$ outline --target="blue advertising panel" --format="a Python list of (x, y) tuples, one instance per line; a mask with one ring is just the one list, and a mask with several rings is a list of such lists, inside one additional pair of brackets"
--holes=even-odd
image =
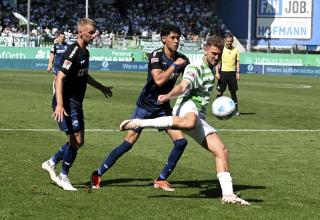
[[(128, 62), (106, 61), (91, 61), (90, 64), (90, 70), (93, 71), (104, 71), (127, 72), (147, 72), (148, 67), (148, 63), (146, 62)], [(0, 59), (0, 68), (5, 69), (19, 69), (42, 70), (47, 70), (48, 60), (44, 59), (23, 59), (25, 60), (17, 59)]]
[(320, 77), (320, 67), (310, 66), (291, 66), (271, 65), (263, 65), (245, 64), (241, 64), (240, 69), (241, 73), (248, 74), (261, 74), (282, 75), (296, 75), (311, 76)]

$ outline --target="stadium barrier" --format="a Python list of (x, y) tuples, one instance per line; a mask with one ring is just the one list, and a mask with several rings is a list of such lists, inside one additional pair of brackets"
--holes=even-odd
[[(90, 60), (95, 61), (106, 61), (104, 60), (111, 61), (144, 61), (145, 57), (144, 58), (145, 52), (138, 50), (119, 50), (96, 48), (89, 48), (90, 54)], [(0, 47), (0, 59), (49, 59), (50, 47)]]
[[(116, 61), (91, 61), (90, 64), (90, 71), (102, 71), (125, 72), (147, 72), (148, 67), (148, 63), (146, 62), (136, 62)], [(0, 59), (0, 69), (10, 69), (33, 70), (41, 70), (45, 71), (47, 68), (48, 64), (48, 60), (46, 59), (8, 59), (6, 60)]]
[[(241, 72), (247, 74), (266, 74), (289, 75), (297, 75), (316, 76), (320, 77), (320, 58), (318, 55), (310, 54), (287, 54), (265, 53), (241, 53)], [(139, 50), (122, 50), (104, 49), (90, 48), (90, 69), (97, 71), (120, 71), (143, 72), (147, 72), (147, 53)], [(0, 54), (0, 68), (5, 69), (20, 69), (45, 70), (47, 67), (50, 50), (50, 48), (33, 47), (29, 48), (23, 47), (1, 47)], [(189, 51), (180, 51), (183, 53), (189, 58), (191, 62), (202, 57), (203, 53), (201, 52)]]
[(320, 58), (318, 55), (310, 54), (309, 55), (303, 54), (286, 54), (264, 53), (243, 53), (240, 60), (241, 66), (241, 72), (249, 74), (264, 74), (287, 75), (295, 75), (316, 76), (320, 77)]

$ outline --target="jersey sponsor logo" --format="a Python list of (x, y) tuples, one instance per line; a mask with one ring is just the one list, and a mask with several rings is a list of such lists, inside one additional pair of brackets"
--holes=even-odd
[(153, 58), (151, 58), (151, 64), (154, 63), (155, 63), (159, 62), (159, 58), (155, 57)]
[(72, 64), (72, 62), (68, 60), (65, 60), (63, 63), (62, 68), (69, 70)]
[(72, 58), (73, 57), (75, 53), (78, 48), (78, 46), (76, 46), (72, 51), (69, 56), (69, 58)]

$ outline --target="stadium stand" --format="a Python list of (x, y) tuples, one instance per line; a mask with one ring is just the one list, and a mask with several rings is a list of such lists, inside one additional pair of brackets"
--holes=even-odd
[[(140, 48), (149, 43), (155, 42), (159, 43), (159, 38), (158, 34), (163, 23), (174, 23), (180, 26), (183, 34), (182, 47), (186, 50), (199, 50), (201, 47), (201, 42), (208, 36), (214, 34), (223, 34), (224, 32), (222, 23), (215, 14), (215, 1), (201, 0), (186, 0), (178, 1), (172, 4), (172, 1), (128, 0), (98, 0), (89, 5), (89, 17), (93, 18), (97, 23), (98, 28), (97, 35), (93, 47), (120, 48)], [(31, 27), (30, 36), (31, 36), (32, 46), (47, 46), (51, 45), (58, 32), (62, 30), (65, 32), (68, 41), (74, 39), (76, 27), (75, 26), (78, 19), (85, 16), (85, 1), (75, 0), (76, 1), (52, 0), (31, 0), (31, 16), (30, 21), (38, 25)], [(25, 44), (26, 26), (19, 24), (19, 20), (15, 18), (12, 12), (17, 12), (26, 17), (27, 0), (4, 0), (0, 2), (0, 37), (14, 37), (15, 41), (11, 42), (11, 46), (22, 46)], [(20, 38), (19, 42), (16, 41)]]

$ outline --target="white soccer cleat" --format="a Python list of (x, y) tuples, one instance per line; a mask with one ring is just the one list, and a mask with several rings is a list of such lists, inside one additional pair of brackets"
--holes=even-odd
[(141, 119), (128, 119), (130, 120), (125, 120), (120, 124), (119, 129), (121, 131), (130, 130), (134, 130), (140, 127), (140, 125)]
[(43, 169), (48, 172), (52, 181), (56, 182), (57, 175), (56, 174), (55, 169), (55, 165), (50, 163), (50, 161), (48, 160), (42, 163), (42, 169)]
[(69, 177), (66, 177), (64, 178), (59, 175), (58, 177), (57, 175), (56, 181), (55, 181), (57, 185), (64, 189), (64, 190), (69, 191), (76, 191), (77, 189), (73, 187), (69, 179), (67, 178)]
[(238, 197), (237, 195), (233, 194), (229, 196), (223, 196), (222, 201), (221, 199), (222, 204), (232, 204), (247, 205), (251, 205), (250, 203), (245, 200)]

